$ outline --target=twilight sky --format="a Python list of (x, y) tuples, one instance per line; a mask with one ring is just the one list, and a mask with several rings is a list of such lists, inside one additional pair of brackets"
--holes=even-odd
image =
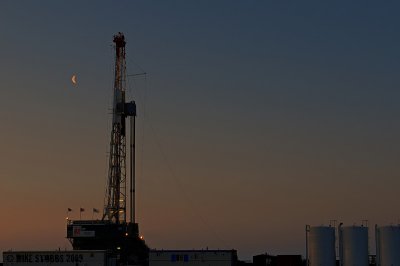
[[(141, 231), (150, 247), (162, 249), (235, 248), (242, 259), (264, 252), (276, 254), (304, 254), (304, 224), (320, 225), (336, 219), (348, 226), (369, 219), (372, 243), (374, 224), (399, 223), (399, 212), (400, 102), (400, 3), (394, 1), (220, 1), (47, 1), (0, 1), (0, 162), (0, 200), (1, 204), (0, 235), (0, 251), (71, 248), (66, 238), (65, 219), (67, 207), (75, 209), (70, 218), (79, 219), (79, 206), (87, 209), (82, 218), (92, 219), (91, 207), (102, 209), (106, 181), (113, 71), (112, 36), (120, 30), (126, 35), (128, 74), (148, 72), (147, 79), (129, 79), (128, 99), (134, 98), (138, 106), (138, 146), (137, 215)], [(78, 86), (72, 86), (70, 77), (77, 74)]]

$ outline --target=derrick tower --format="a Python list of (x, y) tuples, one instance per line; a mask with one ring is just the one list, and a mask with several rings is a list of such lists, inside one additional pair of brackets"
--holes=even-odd
[[(139, 230), (138, 225), (135, 221), (135, 130), (136, 105), (134, 101), (125, 102), (126, 74), (125, 47), (126, 43), (124, 35), (120, 32), (114, 36), (113, 41), (115, 48), (115, 60), (113, 94), (112, 119), (112, 126), (110, 138), (110, 142), (108, 176), (104, 201), (104, 212), (101, 220), (68, 220), (67, 229), (67, 237), (70, 241), (74, 250), (106, 250), (115, 255), (120, 265), (148, 265), (148, 253), (149, 249), (142, 238), (139, 235)], [(127, 182), (126, 121), (129, 116), (130, 120), (130, 161), (129, 165), (130, 175), (129, 204), (127, 204), (128, 197), (127, 190)], [(128, 211), (130, 215), (129, 222), (127, 216)]]
[[(113, 93), (112, 128), (111, 133), (108, 178), (108, 183), (105, 198), (105, 203), (103, 219), (107, 219), (115, 223), (126, 222), (126, 183), (126, 133), (125, 118), (126, 116), (125, 109), (126, 66), (125, 57), (125, 39), (123, 34), (120, 33), (115, 35), (113, 41), (115, 44), (115, 75)], [(133, 113), (130, 115), (134, 116), (137, 114)]]

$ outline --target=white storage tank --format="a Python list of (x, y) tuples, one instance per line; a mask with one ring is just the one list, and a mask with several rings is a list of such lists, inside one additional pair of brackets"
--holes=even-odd
[(368, 255), (368, 227), (360, 226), (339, 226), (339, 249), (341, 266), (369, 266)]
[(400, 225), (394, 226), (382, 226), (378, 227), (376, 224), (376, 238), (377, 266), (400, 266)]
[(336, 266), (335, 243), (335, 227), (325, 226), (307, 226), (306, 229), (307, 254), (308, 262), (308, 266)]

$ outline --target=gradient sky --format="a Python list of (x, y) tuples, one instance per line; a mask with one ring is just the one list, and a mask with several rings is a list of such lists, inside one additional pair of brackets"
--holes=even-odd
[[(349, 225), (369, 219), (371, 239), (375, 239), (371, 225), (398, 223), (399, 218), (400, 99), (400, 4), (395, 1), (219, 1), (43, 1), (0, 1), (0, 122), (0, 181), (1, 218), (0, 223), (0, 251), (70, 248), (66, 235), (65, 215), (67, 207), (75, 209), (70, 218), (79, 219), (78, 207), (102, 209), (106, 179), (113, 67), (112, 36), (120, 30), (126, 35), (128, 74), (148, 72), (147, 79), (129, 79), (128, 95), (138, 103), (138, 145), (137, 216), (141, 231), (151, 249), (234, 248), (243, 260), (264, 252), (276, 254), (305, 254), (304, 224), (321, 225), (335, 219)], [(72, 86), (70, 79), (74, 73), (78, 78), (78, 86)], [(83, 218), (92, 219), (92, 212), (86, 211)]]

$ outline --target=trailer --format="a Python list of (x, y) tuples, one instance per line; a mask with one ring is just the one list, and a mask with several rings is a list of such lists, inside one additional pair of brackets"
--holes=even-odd
[(56, 266), (104, 266), (116, 266), (116, 258), (112, 256), (104, 250), (76, 250), (72, 251), (11, 251), (3, 252), (3, 266), (45, 266), (49, 265)]

